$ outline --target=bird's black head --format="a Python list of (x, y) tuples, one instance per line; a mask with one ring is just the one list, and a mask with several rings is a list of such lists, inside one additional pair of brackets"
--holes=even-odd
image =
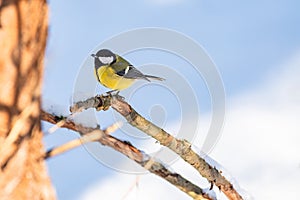
[(107, 49), (103, 49), (99, 50), (96, 54), (96, 56), (101, 57), (107, 57), (114, 56), (114, 53), (111, 51)]
[(91, 54), (91, 56), (95, 58), (95, 64), (97, 68), (97, 66), (99, 67), (104, 65), (108, 65), (114, 62), (115, 62), (116, 58), (116, 55), (114, 53), (107, 49), (103, 49), (99, 50), (96, 54)]

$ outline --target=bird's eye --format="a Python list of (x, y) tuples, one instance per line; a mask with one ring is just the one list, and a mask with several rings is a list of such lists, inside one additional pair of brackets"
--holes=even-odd
[(105, 64), (109, 64), (113, 62), (113, 56), (109, 56), (107, 57), (98, 57), (101, 63)]

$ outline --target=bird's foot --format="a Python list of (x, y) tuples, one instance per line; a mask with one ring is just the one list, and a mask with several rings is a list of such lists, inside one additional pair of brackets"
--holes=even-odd
[(115, 95), (114, 93), (115, 91), (117, 95), (119, 92), (118, 90), (112, 90), (105, 93), (109, 96)]
[(107, 94), (107, 95), (111, 97), (113, 97), (113, 96), (119, 99), (123, 99), (122, 100), (125, 98), (119, 95), (120, 91), (118, 90), (112, 90), (105, 93)]

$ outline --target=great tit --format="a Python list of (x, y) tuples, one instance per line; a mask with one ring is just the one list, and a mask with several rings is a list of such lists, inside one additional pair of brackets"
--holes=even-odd
[(95, 54), (91, 54), (92, 57), (94, 57), (95, 73), (97, 80), (104, 86), (113, 90), (119, 91), (127, 88), (131, 86), (136, 79), (142, 79), (148, 81), (151, 79), (162, 81), (165, 79), (158, 77), (150, 75), (146, 75), (141, 72), (120, 56), (114, 53), (107, 49), (101, 49)]

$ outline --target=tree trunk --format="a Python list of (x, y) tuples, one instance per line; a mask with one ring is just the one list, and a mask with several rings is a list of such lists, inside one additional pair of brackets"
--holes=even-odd
[(43, 62), (47, 37), (48, 19), (48, 9), (46, 1), (42, 0), (0, 0), (0, 199), (55, 199), (55, 193), (52, 187), (47, 173), (44, 159), (41, 158), (44, 152), (42, 141), (42, 136), (40, 121), (40, 105), (41, 85), (43, 70)]

